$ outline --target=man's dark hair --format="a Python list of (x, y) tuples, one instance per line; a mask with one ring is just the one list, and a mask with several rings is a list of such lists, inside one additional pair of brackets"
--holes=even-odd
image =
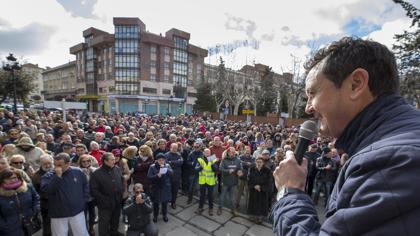
[(54, 156), (54, 160), (57, 161), (63, 160), (66, 164), (70, 162), (70, 158), (69, 154), (63, 152), (61, 153), (60, 153)]
[(306, 62), (304, 66), (307, 73), (318, 64), (325, 59), (325, 63), (321, 69), (323, 74), (339, 88), (340, 88), (345, 78), (358, 68), (363, 68), (369, 73), (369, 81), (368, 83), (370, 90), (375, 97), (384, 94), (399, 92), (399, 80), (396, 62), (394, 54), (384, 45), (370, 40), (364, 40), (359, 38), (345, 37), (337, 41), (333, 42), (328, 46), (317, 51), (313, 58)]

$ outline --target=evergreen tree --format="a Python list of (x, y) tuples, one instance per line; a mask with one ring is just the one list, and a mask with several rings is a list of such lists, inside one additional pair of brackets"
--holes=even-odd
[(276, 92), (273, 85), (273, 72), (271, 67), (267, 67), (265, 71), (261, 77), (261, 86), (259, 95), (257, 101), (257, 114), (263, 116), (267, 115), (267, 113), (272, 112), (275, 110), (276, 100)]
[(209, 111), (210, 112), (216, 112), (216, 102), (214, 98), (211, 93), (211, 84), (206, 82), (202, 82), (197, 88), (197, 99), (195, 102), (194, 106), (194, 110), (201, 112)]
[(396, 43), (392, 47), (395, 52), (398, 63), (401, 80), (400, 87), (400, 92), (410, 103), (415, 104), (419, 109), (420, 105), (420, 11), (410, 3), (400, 0), (392, 0), (397, 4), (401, 5), (406, 12), (406, 14), (412, 21), (411, 28), (410, 30), (406, 30), (401, 34), (395, 34)]

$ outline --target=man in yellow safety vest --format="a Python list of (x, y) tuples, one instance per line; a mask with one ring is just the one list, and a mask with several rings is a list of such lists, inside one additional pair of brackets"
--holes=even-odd
[(217, 159), (215, 155), (211, 155), (211, 150), (206, 148), (203, 152), (204, 156), (199, 157), (196, 164), (195, 169), (199, 174), (200, 198), (199, 203), (199, 207), (196, 213), (201, 214), (203, 211), (203, 207), (204, 205), (206, 192), (207, 192), (209, 208), (209, 215), (212, 216), (213, 214), (213, 189), (216, 182), (216, 178), (215, 173), (218, 167), (216, 163)]

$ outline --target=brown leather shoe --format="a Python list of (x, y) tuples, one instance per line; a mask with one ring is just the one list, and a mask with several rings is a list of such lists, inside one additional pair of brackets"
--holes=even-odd
[(171, 205), (172, 209), (174, 209), (175, 211), (176, 207), (176, 203), (172, 203)]
[(209, 214), (209, 216), (213, 216), (213, 209), (212, 208), (208, 210), (210, 211), (208, 212)]
[(220, 206), (217, 211), (217, 215), (221, 215), (222, 213), (222, 208)]

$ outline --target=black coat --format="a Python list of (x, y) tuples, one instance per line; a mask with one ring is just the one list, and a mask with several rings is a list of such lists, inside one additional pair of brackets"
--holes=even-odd
[(151, 193), (152, 201), (158, 203), (171, 201), (171, 181), (173, 176), (173, 172), (169, 164), (165, 164), (165, 167), (168, 168), (167, 173), (163, 175), (160, 178), (156, 175), (158, 174), (160, 169), (159, 165), (156, 163), (150, 166), (148, 173), (148, 177), (150, 181), (151, 185)]
[(147, 200), (142, 204), (137, 204), (135, 201), (136, 196), (132, 196), (134, 197), (128, 199), (124, 208), (123, 211), (124, 214), (127, 215), (128, 221), (128, 230), (133, 231), (137, 231), (142, 229), (150, 223), (150, 217), (151, 213), (153, 210), (151, 201), (149, 197), (144, 193), (142, 193), (142, 198)]
[[(266, 216), (269, 210), (268, 207), (269, 206), (268, 202), (269, 198), (268, 197), (271, 191), (270, 186), (271, 171), (267, 167), (263, 166), (260, 171), (254, 166), (250, 168), (248, 176), (249, 195), (248, 214), (253, 215), (262, 216)], [(261, 191), (257, 191), (254, 187), (257, 185), (260, 185)]]
[(115, 207), (119, 207), (121, 203), (124, 190), (123, 177), (122, 169), (117, 166), (110, 168), (105, 164), (104, 164), (92, 173), (90, 179), (90, 184), (91, 196), (96, 200), (98, 209), (112, 209)]

